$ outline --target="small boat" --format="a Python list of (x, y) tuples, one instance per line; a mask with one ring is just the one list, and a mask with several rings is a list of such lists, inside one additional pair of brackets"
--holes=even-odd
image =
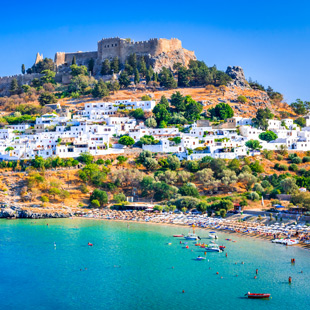
[(184, 234), (175, 234), (177, 235), (173, 235), (173, 237), (184, 237)]
[(247, 295), (249, 299), (268, 299), (270, 296), (270, 294), (257, 294), (248, 292), (246, 295)]
[(214, 252), (222, 252), (222, 251), (217, 244), (209, 244), (206, 248), (205, 246), (205, 251)]
[(184, 237), (186, 238), (184, 239), (191, 240), (198, 240), (198, 238), (196, 234), (192, 233), (188, 233), (188, 235)]
[(172, 245), (171, 241), (169, 244), (168, 242), (168, 245)]
[(226, 247), (222, 245), (223, 246), (219, 246), (219, 249), (223, 251)]
[(207, 258), (199, 256), (195, 259), (198, 260), (205, 260)]
[(209, 237), (214, 239), (218, 239), (218, 237), (215, 232), (210, 232), (209, 235)]

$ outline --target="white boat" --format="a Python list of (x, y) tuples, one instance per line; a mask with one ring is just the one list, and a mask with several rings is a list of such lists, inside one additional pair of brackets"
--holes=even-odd
[(210, 232), (209, 235), (210, 238), (214, 239), (218, 239), (218, 237), (216, 233), (214, 232)]
[(198, 260), (205, 260), (207, 258), (199, 256), (195, 259)]
[(204, 251), (215, 252), (222, 252), (222, 251), (217, 244), (209, 244), (208, 246), (204, 248)]
[(196, 234), (194, 233), (188, 233), (188, 235), (184, 237), (186, 238), (184, 239), (191, 240), (198, 240), (198, 238)]

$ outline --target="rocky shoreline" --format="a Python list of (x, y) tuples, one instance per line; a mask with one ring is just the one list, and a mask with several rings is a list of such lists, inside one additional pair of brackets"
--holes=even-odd
[(9, 219), (20, 218), (27, 219), (25, 218), (34, 219), (57, 218), (68, 218), (73, 216), (73, 214), (69, 212), (62, 212), (58, 211), (54, 212), (48, 211), (50, 212), (34, 212), (30, 210), (26, 209), (22, 209), (21, 207), (9, 206), (11, 207), (5, 206), (0, 208), (0, 218), (5, 218)]

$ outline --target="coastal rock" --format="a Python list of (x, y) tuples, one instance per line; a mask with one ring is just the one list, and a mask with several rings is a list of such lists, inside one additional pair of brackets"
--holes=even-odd
[(228, 66), (226, 72), (226, 74), (230, 76), (232, 79), (232, 81), (228, 85), (235, 86), (242, 88), (250, 88), (250, 87), (245, 77), (243, 69), (239, 66), (232, 66), (234, 67)]
[(0, 213), (0, 218), (10, 218), (15, 216), (16, 215), (14, 210), (13, 210), (10, 208), (5, 208), (1, 210)]

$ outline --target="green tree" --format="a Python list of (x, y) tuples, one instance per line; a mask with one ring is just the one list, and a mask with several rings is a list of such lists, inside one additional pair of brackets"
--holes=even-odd
[(198, 120), (203, 109), (203, 106), (191, 98), (191, 96), (186, 96), (184, 102), (185, 100), (186, 108), (185, 115), (186, 119), (191, 120)]
[(164, 105), (168, 111), (169, 107), (169, 102), (167, 98), (166, 98), (164, 94), (162, 97), (161, 95), (161, 98), (159, 102), (159, 104)]
[(42, 84), (49, 83), (55, 84), (55, 78), (54, 80), (56, 73), (53, 71), (49, 70), (45, 70), (40, 73), (45, 75), (44, 76), (40, 78), (40, 80)]
[(296, 114), (301, 115), (302, 115), (306, 114), (309, 109), (310, 105), (310, 102), (305, 102), (300, 99), (296, 99), (296, 101), (292, 103), (291, 102), (291, 106)]
[(130, 115), (134, 117), (136, 119), (144, 119), (144, 111), (140, 108), (133, 110), (130, 112)]
[(191, 196), (197, 198), (199, 198), (199, 192), (195, 185), (191, 183), (188, 183), (179, 188), (179, 193), (183, 196)]
[(276, 134), (272, 131), (265, 131), (267, 132), (263, 132), (259, 134), (259, 138), (262, 140), (269, 142), (277, 139), (278, 138), (277, 134)]
[(298, 125), (303, 128), (304, 127), (306, 126), (306, 122), (305, 118), (301, 117), (297, 118), (295, 121), (294, 119), (294, 123)]
[(128, 59), (128, 63), (133, 69), (134, 71), (137, 67), (137, 57), (135, 53), (134, 53), (130, 55), (129, 55)]
[(10, 84), (10, 88), (9, 90), (12, 95), (17, 94), (19, 91), (19, 86), (16, 78), (13, 78)]
[(87, 165), (92, 163), (94, 159), (94, 158), (90, 153), (84, 152), (86, 153), (81, 153), (79, 157), (78, 156), (78, 161), (82, 162), (80, 163), (85, 163)]
[(155, 119), (153, 118), (148, 118), (147, 120), (146, 118), (145, 124), (147, 127), (154, 128), (157, 126), (157, 123)]
[(134, 139), (128, 136), (123, 136), (119, 139), (118, 143), (124, 145), (129, 146), (134, 144), (135, 143)]
[(174, 170), (175, 170), (179, 169), (181, 165), (180, 161), (177, 156), (173, 155), (169, 155), (167, 158), (168, 166), (169, 164), (169, 169)]
[(121, 73), (118, 80), (121, 87), (123, 87), (127, 88), (130, 84), (131, 83), (128, 75), (124, 70), (122, 73), (121, 71)]
[(263, 147), (259, 144), (261, 143), (257, 140), (250, 140), (246, 142), (245, 145), (252, 150), (259, 150)]
[(118, 203), (124, 202), (128, 200), (127, 199), (125, 195), (123, 194), (125, 193), (117, 193), (119, 194), (115, 194), (113, 197), (114, 200)]
[(219, 103), (213, 108), (209, 109), (210, 116), (212, 117), (216, 117), (217, 119), (224, 120), (228, 118), (230, 118), (234, 116), (234, 112), (233, 110), (228, 104), (224, 103)]
[(143, 165), (144, 165), (147, 170), (151, 170), (151, 171), (155, 170), (158, 166), (158, 163), (156, 159), (152, 158), (146, 158), (144, 161)]
[(75, 64), (74, 64), (70, 66), (71, 71), (71, 75), (73, 76), (84, 75), (88, 75), (88, 71), (86, 66), (79, 66)]
[(107, 86), (101, 78), (98, 83), (97, 83), (92, 91), (92, 94), (94, 98), (101, 98), (109, 96), (109, 91)]
[(160, 103), (156, 105), (153, 110), (153, 113), (158, 124), (162, 121), (168, 122), (171, 116), (165, 104), (160, 104)]
[(138, 69), (136, 68), (134, 72), (134, 83), (137, 84), (140, 82), (140, 75)]
[(116, 74), (118, 73), (120, 69), (118, 68), (120, 67), (119, 63), (119, 59), (116, 55), (116, 57), (114, 57), (112, 62), (111, 63), (111, 71)]
[(139, 71), (143, 77), (145, 77), (147, 72), (147, 70), (145, 60), (143, 56), (140, 58), (139, 65)]
[(55, 95), (49, 92), (44, 92), (40, 95), (38, 100), (41, 106), (45, 106), (46, 104), (50, 104), (57, 103), (57, 99), (56, 99)]
[(106, 192), (99, 189), (95, 189), (91, 195), (90, 197), (90, 201), (97, 200), (99, 201), (100, 205), (101, 206), (102, 206), (108, 203), (108, 196)]
[(188, 87), (190, 86), (191, 78), (191, 71), (186, 69), (184, 66), (180, 66), (178, 69), (178, 87)]
[(35, 65), (33, 67), (32, 71), (38, 73), (40, 73), (45, 70), (49, 70), (54, 71), (54, 63), (52, 59), (48, 58), (44, 58), (44, 59), (40, 61)]
[(26, 65), (22, 64), (21, 69), (22, 74), (25, 74), (25, 66)]
[(261, 128), (263, 130), (267, 130), (268, 126), (268, 121), (269, 119), (273, 119), (274, 116), (268, 108), (264, 109), (258, 109), (256, 113), (256, 117), (252, 120), (252, 122), (257, 128)]
[(179, 91), (176, 92), (172, 94), (170, 99), (171, 101), (171, 105), (174, 106), (177, 111), (181, 111), (182, 112), (186, 111), (186, 104), (185, 99)]
[(101, 71), (101, 75), (107, 75), (111, 73), (111, 67), (109, 59), (105, 59), (103, 63), (102, 64)]
[(164, 67), (163, 67), (160, 73), (159, 72), (158, 81), (159, 81), (161, 86), (165, 87), (168, 89), (172, 89), (177, 87), (177, 83), (174, 78), (170, 70)]
[(146, 95), (144, 95), (141, 97), (141, 101), (151, 101), (152, 100), (150, 96)]
[(91, 58), (88, 63), (88, 71), (92, 73), (90, 74), (93, 74), (93, 71), (95, 62), (93, 58)]

